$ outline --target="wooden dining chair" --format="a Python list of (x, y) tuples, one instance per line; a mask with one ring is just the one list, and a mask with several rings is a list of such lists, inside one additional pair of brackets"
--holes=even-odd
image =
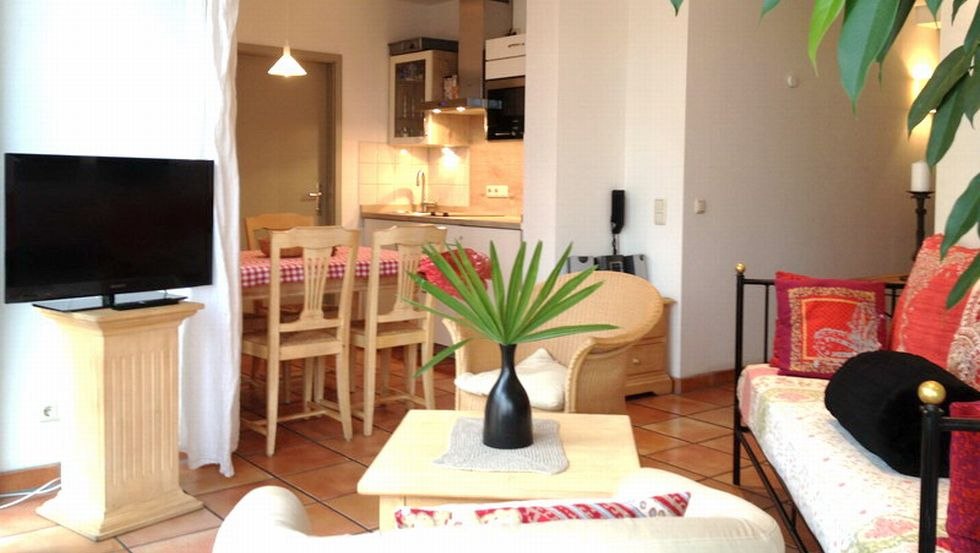
[(244, 219), (247, 244), (248, 250), (256, 250), (260, 249), (259, 240), (259, 231), (264, 230), (272, 231), (279, 230), (287, 230), (295, 227), (312, 226), (316, 223), (313, 215), (306, 215), (288, 212), (281, 213), (266, 213), (248, 217)]
[[(419, 366), (417, 350), (421, 349), (421, 359), (423, 364), (433, 356), (434, 316), (429, 312), (415, 307), (405, 301), (407, 297), (431, 307), (434, 298), (423, 293), (408, 275), (416, 272), (423, 257), (422, 246), (432, 244), (443, 252), (447, 229), (430, 225), (409, 226), (396, 226), (374, 232), (372, 236), (372, 256), (368, 281), (367, 300), (364, 320), (353, 322), (350, 337), (351, 345), (364, 349), (363, 402), (353, 414), (364, 421), (364, 436), (371, 436), (373, 429), (373, 416), (376, 403), (386, 403), (400, 401), (435, 409), (433, 371), (429, 370), (421, 377), (424, 397), (416, 396), (414, 374)], [(382, 249), (395, 249), (398, 253), (398, 271), (396, 293), (391, 308), (382, 311), (380, 293), (381, 255)], [(394, 390), (389, 385), (391, 349), (397, 347), (404, 347), (405, 390)], [(376, 390), (376, 383), (379, 352), (381, 357), (381, 388)]]
[[(267, 237), (267, 231), (286, 230), (297, 227), (313, 226), (315, 222), (314, 216), (288, 212), (266, 213), (244, 218), (247, 246), (249, 250), (261, 250), (260, 240)], [(258, 330), (264, 328), (265, 320), (266, 303), (261, 300), (257, 300), (246, 306), (243, 315), (243, 326), (246, 330), (251, 329)], [(291, 400), (290, 371), (288, 365), (282, 372), (283, 387), (287, 402)], [(298, 313), (298, 307), (291, 304), (283, 304), (279, 306), (287, 313)], [(249, 373), (254, 373), (257, 367), (253, 366)]]
[[(345, 439), (352, 439), (349, 365), (349, 340), (351, 303), (359, 236), (359, 231), (333, 227), (300, 227), (285, 231), (273, 231), (270, 235), (271, 280), (266, 330), (243, 334), (243, 354), (266, 360), (267, 367), (266, 388), (266, 417), (258, 420), (243, 420), (244, 425), (266, 435), (266, 454), (271, 456), (275, 451), (276, 422), (320, 416), (328, 416), (341, 422)], [(292, 314), (282, 312), (281, 252), (284, 248), (303, 248), (303, 303), (300, 313)], [(279, 416), (278, 392), (281, 364), (297, 359), (305, 359), (302, 406), (289, 415)], [(344, 271), (336, 308), (324, 308), (324, 297), (333, 249), (338, 246), (346, 249)], [(324, 356), (335, 356), (337, 401), (324, 400)]]

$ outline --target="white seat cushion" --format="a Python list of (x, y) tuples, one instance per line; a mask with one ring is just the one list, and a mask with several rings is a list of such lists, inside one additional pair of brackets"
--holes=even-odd
[[(550, 411), (561, 411), (564, 407), (564, 390), (568, 372), (568, 368), (557, 362), (545, 349), (541, 348), (517, 364), (516, 372), (520, 381), (527, 393), (532, 407)], [(475, 395), (487, 396), (499, 377), (500, 369), (478, 373), (465, 373), (455, 378), (455, 385), (462, 390)]]

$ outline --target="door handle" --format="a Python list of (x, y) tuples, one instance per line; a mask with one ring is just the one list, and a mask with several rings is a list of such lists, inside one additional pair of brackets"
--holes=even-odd
[(313, 191), (307, 192), (307, 197), (306, 201), (311, 201), (315, 203), (315, 210), (317, 214), (321, 214), (321, 199), (323, 195), (323, 192), (319, 190), (319, 183), (317, 183), (317, 190)]

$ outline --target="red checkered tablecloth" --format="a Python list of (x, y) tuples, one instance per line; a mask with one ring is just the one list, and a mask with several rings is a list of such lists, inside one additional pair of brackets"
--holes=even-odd
[[(268, 285), (270, 281), (271, 269), (270, 259), (258, 250), (241, 251), (240, 266), (241, 285), (243, 288)], [(281, 282), (302, 282), (304, 277), (302, 257), (281, 258)], [(380, 270), (381, 276), (388, 276), (397, 274), (398, 268), (398, 253), (393, 250), (383, 250), (381, 255)], [(370, 270), (371, 248), (367, 247), (359, 247), (355, 270), (355, 278), (367, 278)], [(347, 252), (346, 248), (338, 248), (329, 265), (328, 277), (339, 279), (343, 277)]]

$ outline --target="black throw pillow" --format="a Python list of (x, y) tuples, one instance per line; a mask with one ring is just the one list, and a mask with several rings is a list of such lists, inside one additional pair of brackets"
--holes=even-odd
[[(950, 403), (980, 400), (980, 393), (927, 359), (908, 353), (889, 351), (877, 351), (858, 354), (844, 363), (829, 381), (825, 396), (825, 406), (848, 432), (863, 446), (880, 457), (897, 472), (914, 477), (920, 476), (921, 404), (917, 395), (918, 385), (927, 380), (935, 380), (946, 388), (947, 396), (941, 407), (948, 415)], [(941, 433), (940, 476), (948, 477), (950, 433)]]

